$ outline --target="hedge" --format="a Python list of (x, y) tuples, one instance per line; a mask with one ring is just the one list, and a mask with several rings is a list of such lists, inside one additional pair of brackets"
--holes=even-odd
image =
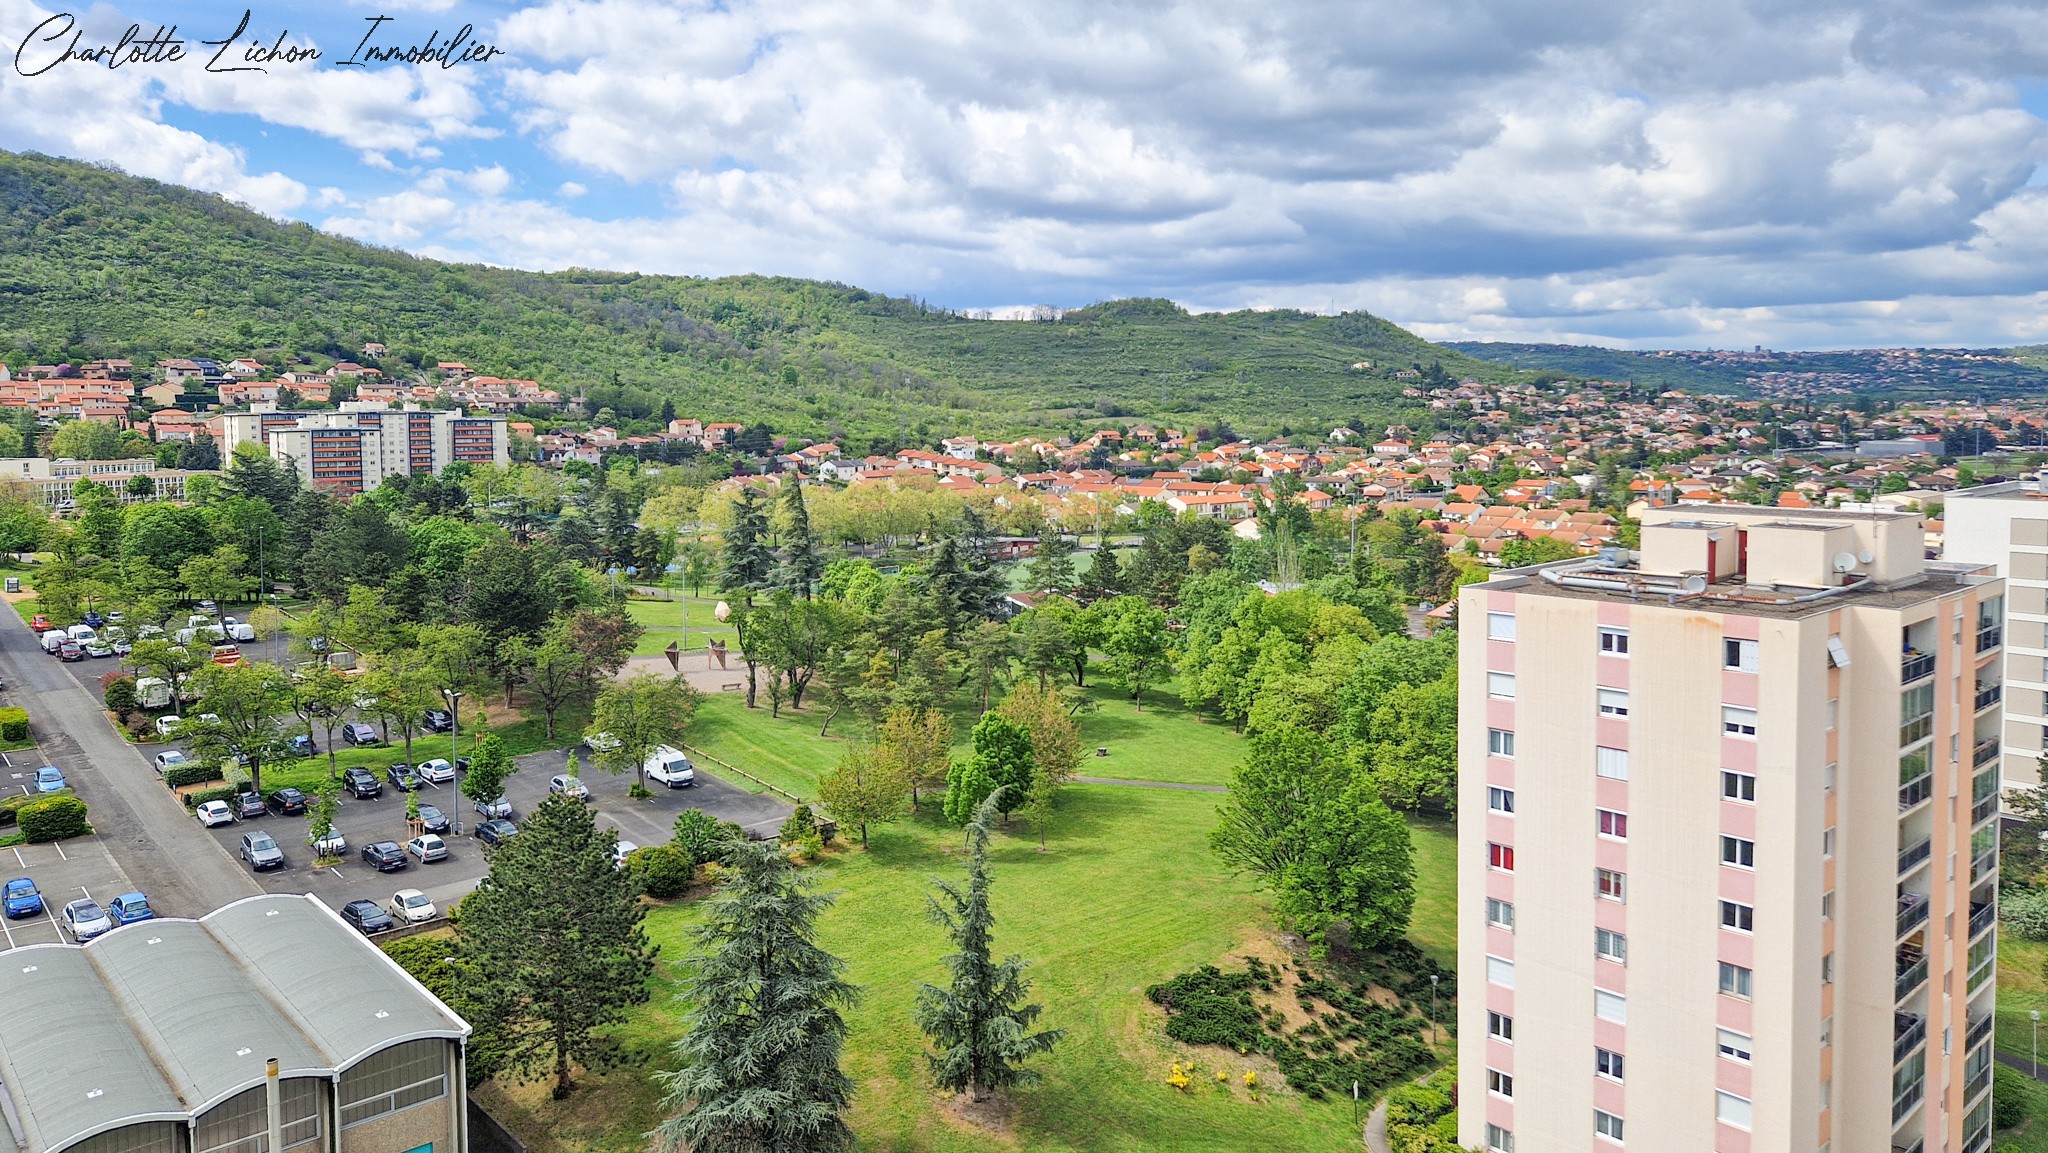
[(29, 843), (45, 842), (89, 834), (92, 830), (87, 818), (87, 805), (73, 796), (50, 795), (19, 810), (18, 819), (22, 834)]
[(694, 864), (687, 853), (671, 844), (662, 844), (634, 850), (628, 857), (628, 865), (647, 896), (662, 900), (673, 899), (686, 891), (694, 873)]
[(223, 769), (218, 762), (182, 762), (167, 768), (162, 775), (167, 787), (174, 789), (190, 785), (225, 779)]
[(69, 788), (52, 793), (33, 793), (16, 795), (0, 798), (0, 827), (16, 825), (20, 810), (38, 801), (52, 797), (67, 797), (75, 795)]
[(214, 789), (196, 791), (183, 795), (183, 802), (188, 809), (195, 809), (198, 805), (211, 801), (230, 801), (243, 790), (239, 786), (229, 785)]
[(13, 741), (22, 741), (30, 738), (29, 714), (25, 709), (18, 707), (0, 708), (0, 740)]

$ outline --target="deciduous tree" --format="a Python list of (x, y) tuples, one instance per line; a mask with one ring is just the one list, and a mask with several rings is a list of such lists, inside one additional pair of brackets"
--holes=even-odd
[(900, 819), (907, 807), (909, 788), (889, 758), (877, 756), (870, 746), (854, 744), (845, 751), (838, 766), (819, 780), (819, 800), (841, 824), (858, 826), (862, 847), (867, 848), (869, 825), (887, 823)]
[(629, 772), (636, 774), (659, 746), (677, 744), (702, 697), (679, 676), (668, 679), (644, 673), (608, 687), (596, 699), (591, 729), (607, 734), (613, 743), (596, 752), (595, 763), (613, 776)]

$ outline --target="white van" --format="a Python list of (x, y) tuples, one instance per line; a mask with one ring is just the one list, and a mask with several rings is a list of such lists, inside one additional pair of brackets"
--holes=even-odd
[(253, 626), (247, 623), (237, 623), (226, 626), (226, 635), (229, 640), (239, 642), (252, 642), (257, 639)]
[(70, 626), (66, 633), (68, 638), (81, 644), (86, 644), (96, 640), (97, 636), (94, 629), (87, 625), (81, 624)]
[(139, 704), (145, 709), (153, 710), (165, 708), (170, 705), (172, 693), (170, 684), (162, 678), (144, 677), (136, 681), (136, 690)]
[(47, 654), (56, 654), (66, 642), (70, 639), (63, 630), (52, 629), (43, 633), (40, 638), (40, 645)]
[(643, 773), (649, 781), (660, 783), (671, 789), (694, 786), (694, 765), (680, 750), (662, 745), (649, 756), (643, 765)]

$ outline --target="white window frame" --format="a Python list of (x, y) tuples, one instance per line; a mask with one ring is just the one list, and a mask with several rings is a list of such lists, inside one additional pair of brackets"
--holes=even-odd
[(1716, 1113), (1717, 1121), (1748, 1131), (1752, 1125), (1752, 1105), (1750, 1100), (1725, 1091), (1716, 1090)]
[(1624, 1144), (1625, 1123), (1623, 1118), (1596, 1108), (1595, 1113), (1595, 1133), (1606, 1143), (1617, 1145)]
[(1515, 813), (1514, 789), (1497, 786), (1488, 786), (1488, 812), (1511, 816)]
[(1486, 675), (1488, 695), (1491, 699), (1510, 700), (1516, 699), (1515, 684), (1515, 674), (1488, 670)]
[(1488, 841), (1489, 866), (1490, 870), (1510, 874), (1515, 871), (1514, 861), (1515, 853), (1514, 846), (1506, 843)]
[(1512, 1100), (1514, 1096), (1513, 1087), (1513, 1075), (1489, 1067), (1486, 1071), (1487, 1079), (1487, 1090), (1489, 1095), (1506, 1100)]
[(1756, 640), (1724, 637), (1724, 670), (1748, 673), (1755, 673), (1759, 671), (1760, 663), (1760, 643)]
[(1625, 965), (1627, 960), (1627, 940), (1625, 934), (1596, 926), (1595, 935), (1595, 949), (1596, 957), (1610, 962)]
[(1626, 1059), (1625, 1054), (1596, 1047), (1596, 1076), (1618, 1084), (1625, 1083)]
[(1485, 906), (1487, 923), (1490, 927), (1498, 928), (1513, 933), (1515, 926), (1515, 914), (1513, 902), (1497, 898), (1487, 897)]
[(1754, 871), (1755, 841), (1724, 834), (1720, 838), (1721, 864), (1728, 867)]
[(1720, 994), (1749, 1000), (1753, 997), (1753, 971), (1746, 967), (1723, 961), (1719, 962), (1718, 981)]
[(1489, 1010), (1487, 1014), (1488, 1036), (1495, 1041), (1508, 1045), (1513, 1045), (1513, 1016)]
[(1630, 714), (1629, 694), (1626, 690), (1610, 688), (1597, 688), (1596, 695), (1598, 712), (1600, 716), (1626, 720)]
[[(1628, 815), (1624, 811), (1599, 808), (1596, 811), (1596, 835), (1602, 838), (1617, 841), (1626, 841), (1628, 837), (1627, 829)], [(1617, 828), (1620, 831), (1609, 831)], [(1603, 824), (1609, 828), (1601, 828)]]
[(1504, 988), (1514, 989), (1514, 962), (1510, 959), (1488, 954), (1486, 958), (1487, 983)]
[[(1719, 923), (1722, 930), (1754, 934), (1754, 907), (1740, 902), (1723, 899), (1720, 903)], [(1731, 913), (1733, 920), (1731, 924)]]
[(1489, 755), (1506, 759), (1513, 759), (1515, 755), (1515, 732), (1511, 730), (1488, 728), (1488, 751)]
[(1629, 750), (1596, 745), (1595, 771), (1598, 777), (1622, 781), (1629, 780)]
[(1513, 642), (1516, 638), (1516, 618), (1514, 613), (1487, 612), (1487, 635), (1490, 640)]
[(1752, 1060), (1753, 1043), (1751, 1036), (1726, 1028), (1717, 1028), (1717, 1049), (1720, 1057), (1743, 1064), (1750, 1064)]
[(1627, 1016), (1627, 997), (1623, 994), (1595, 988), (1595, 1016), (1618, 1024), (1626, 1024)]
[[(1723, 769), (1721, 799), (1744, 804), (1755, 804), (1756, 778), (1755, 774)], [(1730, 788), (1732, 784), (1735, 791), (1731, 793)]]
[(1598, 651), (1603, 655), (1621, 658), (1628, 658), (1630, 649), (1630, 634), (1628, 629), (1606, 626), (1598, 626)]
[(1724, 735), (1747, 739), (1755, 739), (1758, 731), (1758, 711), (1747, 707), (1727, 705), (1722, 706)]
[(1488, 1153), (1515, 1153), (1513, 1132), (1488, 1122), (1485, 1132), (1485, 1147)]
[[(1596, 867), (1596, 898), (1622, 904), (1627, 904), (1627, 876), (1625, 872)], [(1611, 894), (1604, 890), (1603, 883), (1609, 877), (1613, 877), (1615, 892)]]

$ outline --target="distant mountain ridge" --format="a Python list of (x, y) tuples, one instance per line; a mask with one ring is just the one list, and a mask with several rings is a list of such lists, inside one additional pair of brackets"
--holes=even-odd
[(1241, 432), (1322, 431), (1357, 418), (1368, 427), (1420, 411), (1394, 373), (1438, 364), (1453, 377), (1516, 380), (1515, 369), (1443, 349), (1365, 312), (1326, 317), (1284, 310), (1191, 315), (1167, 300), (1123, 300), (1067, 311), (1055, 322), (977, 320), (841, 284), (763, 276), (700, 278), (575, 270), (551, 274), (437, 262), (276, 221), (217, 197), (75, 161), (0, 152), (0, 355), (33, 360), (251, 354), (359, 359), (366, 340), (386, 344), (400, 372), (446, 360), (592, 397), (626, 417), (651, 415), (667, 398), (683, 416), (771, 423), (781, 432), (882, 437), (1055, 432), (1127, 417), (1180, 428), (1231, 425)]
[(1780, 396), (1818, 396), (1834, 393), (1867, 394), (1900, 399), (1941, 396), (1981, 399), (2041, 394), (2048, 389), (2048, 346), (2008, 349), (1855, 349), (1805, 352), (1721, 350), (1638, 351), (1571, 345), (1448, 341), (1444, 346), (1472, 356), (1526, 370), (1633, 383), (1647, 388), (1746, 395), (1757, 392)]

